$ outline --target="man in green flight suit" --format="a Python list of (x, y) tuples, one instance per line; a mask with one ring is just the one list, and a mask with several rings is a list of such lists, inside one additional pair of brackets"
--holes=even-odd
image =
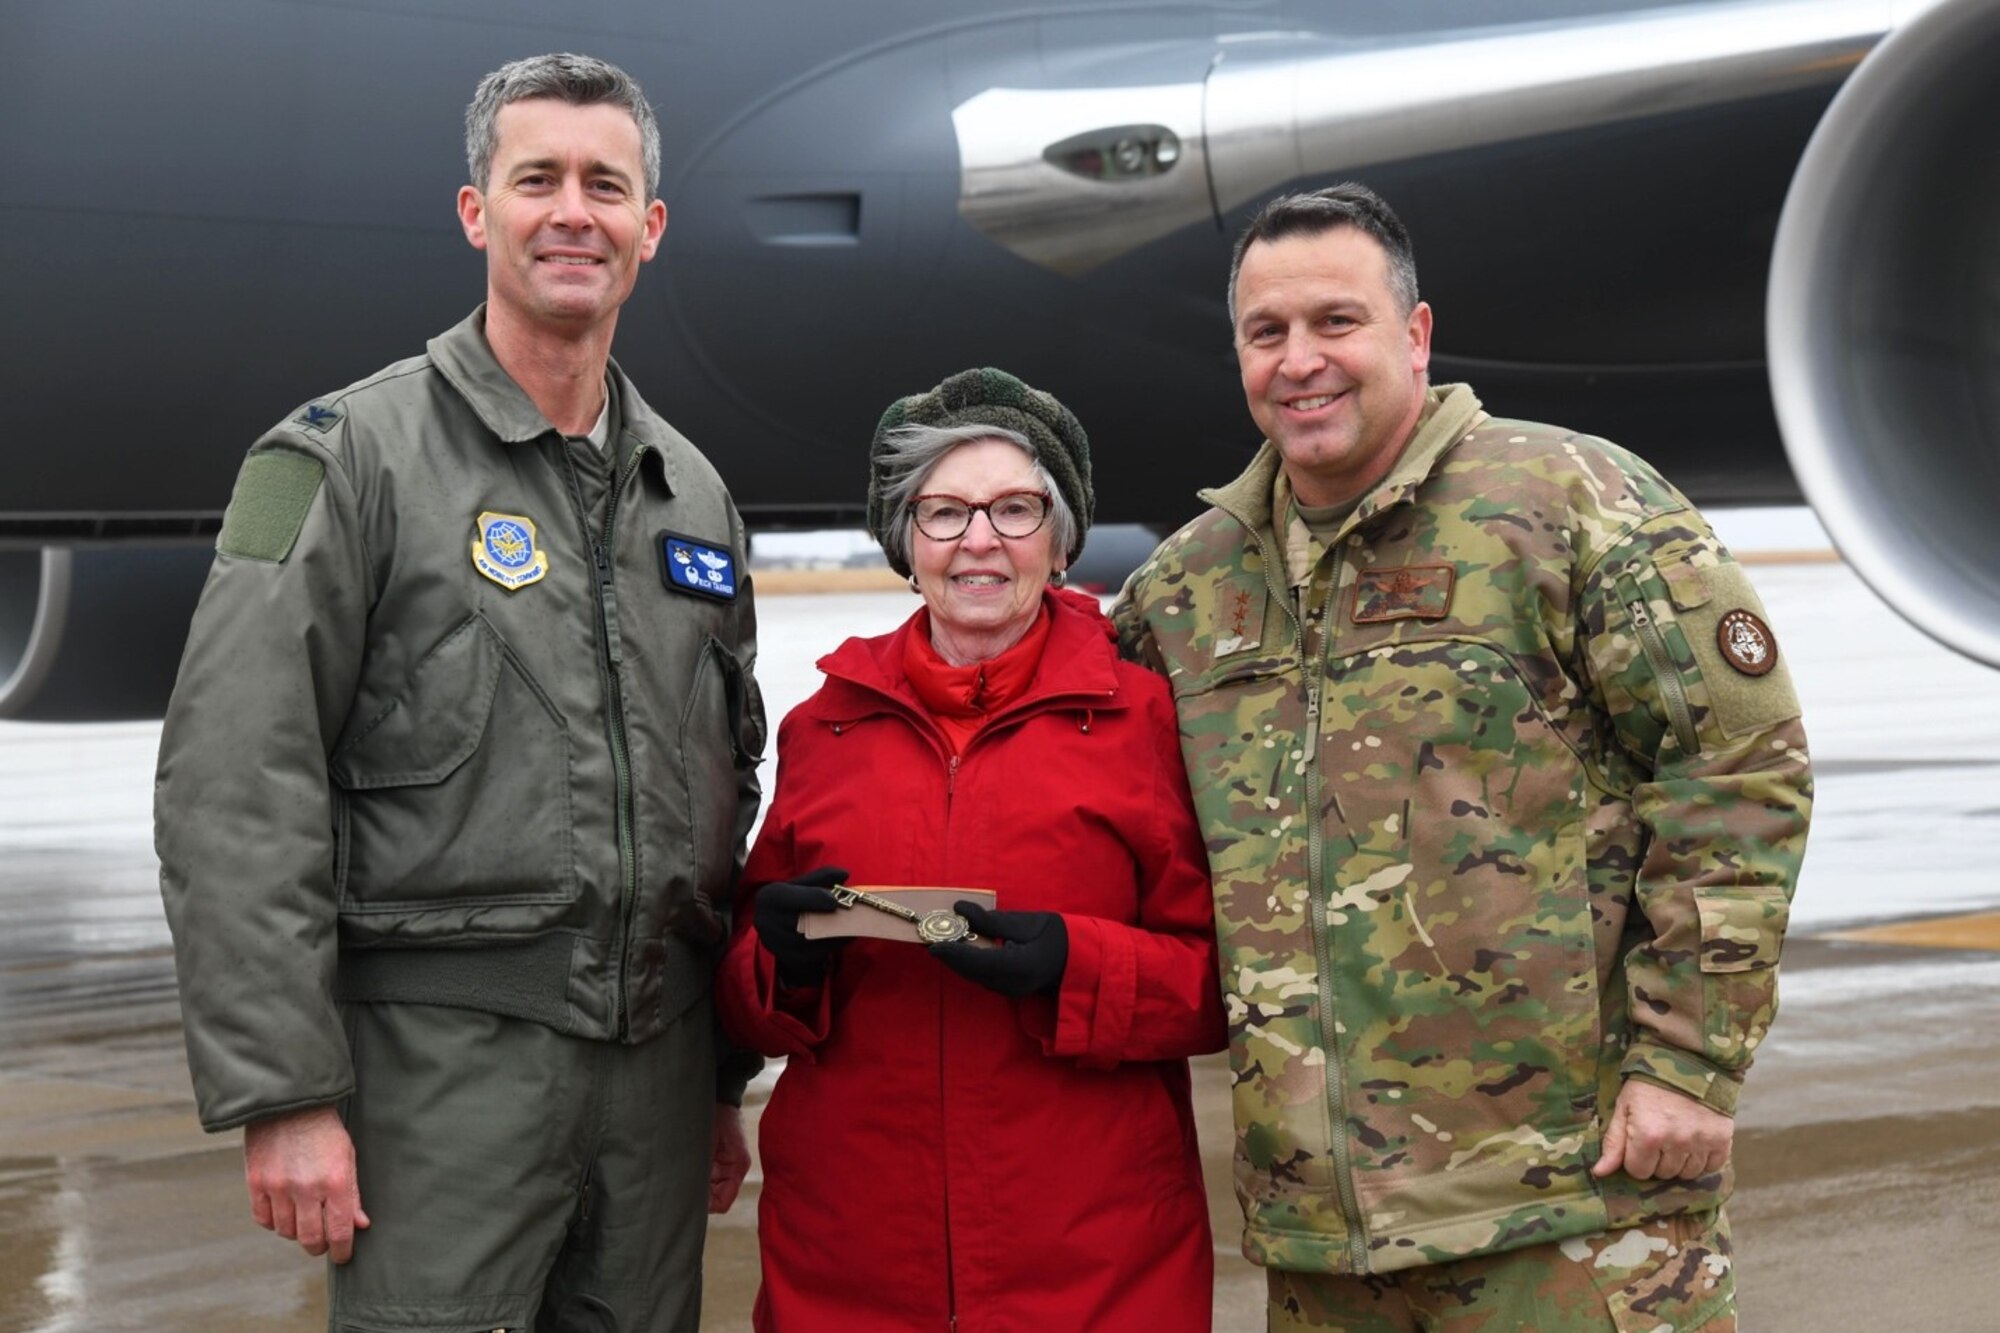
[(311, 1254), (329, 1254), (332, 1329), (696, 1329), (706, 1214), (731, 1204), (749, 1161), (737, 1106), (750, 1066), (717, 1048), (710, 996), (714, 953), (754, 812), (763, 729), (743, 525), (714, 468), (646, 404), (609, 355), (620, 309), (664, 234), (658, 126), (642, 92), (623, 71), (587, 56), (550, 55), (510, 63), (482, 81), (466, 116), (470, 177), (456, 204), (465, 237), (487, 257), (487, 302), (413, 358), (300, 408), (253, 445), (237, 480), (162, 733), (155, 830), (200, 1117), (210, 1131), (243, 1126), (252, 1215)]
[(1266, 442), (1247, 470), (1133, 574), (1114, 610), (1125, 652), (1173, 681), (1185, 760), (1208, 838), (1231, 1032), (1237, 1182), (1248, 1256), (1268, 1269), (1271, 1329), (1734, 1329), (1734, 1286), (1724, 1202), (1738, 1088), (1775, 1011), (1778, 954), (1810, 817), (1811, 781), (1797, 704), (1779, 648), (1745, 575), (1696, 511), (1648, 465), (1611, 443), (1546, 425), (1488, 417), (1469, 387), (1427, 384), (1433, 312), (1419, 298), (1408, 235), (1388, 205), (1362, 186), (1346, 185), (1272, 201), (1238, 241), (1229, 298), (1243, 389)]

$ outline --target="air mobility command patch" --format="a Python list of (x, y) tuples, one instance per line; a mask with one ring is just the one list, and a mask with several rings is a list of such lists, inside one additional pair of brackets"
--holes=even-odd
[(478, 535), (471, 544), (471, 562), (481, 575), (510, 592), (538, 581), (548, 573), (548, 557), (537, 545), (536, 525), (531, 519), (521, 516), (488, 512), (480, 513), (477, 519)]
[(1449, 614), (1455, 577), (1455, 567), (1447, 565), (1423, 565), (1394, 568), (1362, 569), (1357, 579), (1351, 618), (1357, 625), (1403, 619), (1438, 620)]
[(734, 601), (737, 589), (737, 571), (735, 558), (730, 548), (663, 531), (658, 536), (663, 581), (670, 589), (723, 601)]

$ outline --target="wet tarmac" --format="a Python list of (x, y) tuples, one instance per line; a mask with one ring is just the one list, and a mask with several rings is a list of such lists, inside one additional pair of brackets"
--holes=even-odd
[[(1764, 1333), (1913, 1329), (1974, 1333), (2000, 1328), (2000, 1042), (2000, 716), (1994, 675), (1938, 649), (1880, 607), (1839, 564), (1764, 565), (1755, 572), (1803, 696), (1821, 780), (1819, 813), (1785, 960), (1784, 1010), (1751, 1078), (1738, 1127), (1739, 1192), (1733, 1204), (1744, 1327)], [(57, 727), (0, 724), (0, 1333), (82, 1330), (303, 1330), (324, 1328), (321, 1266), (251, 1225), (242, 1191), (238, 1136), (199, 1133), (182, 1058), (171, 959), (155, 883), (148, 809), (157, 724)], [(813, 687), (812, 660), (845, 634), (889, 627), (913, 606), (905, 593), (765, 599), (763, 680), (775, 715)], [(1197, 1063), (1198, 1109), (1218, 1244), (1217, 1329), (1261, 1329), (1262, 1276), (1236, 1253), (1237, 1212), (1228, 1192), (1229, 1117), (1221, 1062)], [(756, 1284), (755, 1175), (743, 1201), (711, 1230), (706, 1329), (744, 1328)], [(769, 1085), (769, 1073), (751, 1095), (753, 1115)]]

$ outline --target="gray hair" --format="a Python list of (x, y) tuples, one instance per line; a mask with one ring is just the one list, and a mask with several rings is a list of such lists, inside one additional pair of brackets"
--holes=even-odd
[(888, 514), (882, 541), (893, 563), (911, 567), (910, 533), (914, 524), (913, 503), (939, 462), (959, 445), (988, 440), (1001, 440), (1020, 448), (1033, 463), (1037, 485), (1050, 496), (1051, 511), (1042, 531), (1051, 535), (1052, 551), (1059, 555), (1070, 550), (1077, 539), (1076, 517), (1040, 458), (1036, 448), (1023, 434), (1004, 428), (975, 423), (952, 427), (909, 425), (894, 428), (883, 437), (882, 459), (897, 470), (896, 479), (882, 491)]
[(497, 115), (503, 106), (522, 100), (555, 99), (576, 106), (607, 104), (622, 108), (632, 116), (640, 132), (645, 175), (645, 203), (657, 197), (661, 170), (660, 134), (654, 112), (636, 81), (620, 68), (593, 57), (567, 53), (551, 53), (512, 61), (483, 77), (466, 112), (466, 154), (472, 185), (482, 191), (486, 188), (497, 143)]
[(1345, 182), (1311, 192), (1282, 195), (1268, 202), (1237, 239), (1232, 255), (1227, 292), (1228, 312), (1233, 326), (1236, 316), (1237, 282), (1246, 251), (1254, 242), (1272, 242), (1292, 236), (1317, 236), (1344, 226), (1355, 228), (1378, 242), (1387, 257), (1388, 285), (1404, 319), (1413, 312), (1420, 299), (1411, 238), (1400, 219), (1381, 197), (1359, 183)]

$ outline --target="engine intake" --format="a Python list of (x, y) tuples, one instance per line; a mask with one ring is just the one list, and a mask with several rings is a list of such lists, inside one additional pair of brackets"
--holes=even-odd
[(1949, 0), (1897, 28), (1870, 54), (1836, 97), (1809, 144), (1790, 189), (1776, 240), (1767, 310), (1770, 376), (1787, 452), (1805, 493), (1845, 559), (1880, 596), (1919, 628), (1948, 646), (1989, 665), (2000, 666), (2000, 334), (2000, 84), (2000, 7), (1988, 0)]

